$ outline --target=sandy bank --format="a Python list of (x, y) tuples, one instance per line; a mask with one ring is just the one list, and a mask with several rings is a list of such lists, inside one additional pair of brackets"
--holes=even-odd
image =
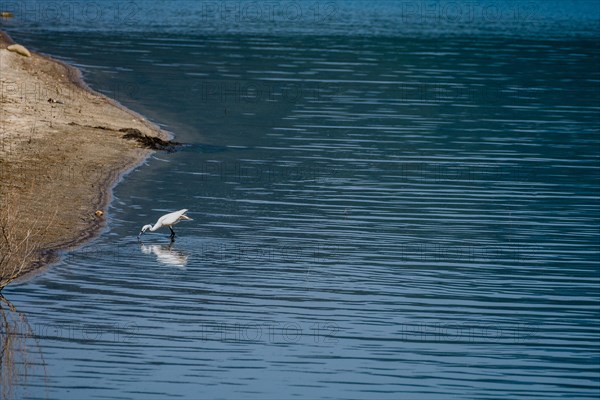
[(63, 63), (35, 53), (28, 57), (6, 50), (12, 42), (9, 37), (0, 32), (0, 289), (15, 279), (45, 265), (56, 257), (56, 251), (84, 242), (100, 232), (106, 215), (98, 217), (95, 212), (106, 208), (112, 187), (121, 174), (140, 163), (151, 151), (140, 147), (135, 141), (125, 140), (120, 129), (134, 128), (149, 136), (167, 138), (167, 134), (137, 114), (120, 106), (105, 96), (92, 91), (83, 84), (78, 70)]

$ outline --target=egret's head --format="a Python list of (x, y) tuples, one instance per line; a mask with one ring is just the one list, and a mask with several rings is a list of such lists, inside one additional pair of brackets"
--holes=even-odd
[(141, 230), (138, 236), (139, 239), (143, 233), (144, 234), (146, 230), (150, 229), (153, 226), (150, 224), (146, 225), (144, 225)]

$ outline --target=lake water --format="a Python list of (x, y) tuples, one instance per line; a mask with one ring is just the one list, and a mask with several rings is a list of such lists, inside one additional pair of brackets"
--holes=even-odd
[[(171, 131), (186, 146), (176, 154), (157, 153), (116, 186), (104, 234), (83, 247), (66, 251), (59, 263), (30, 281), (5, 288), (2, 309), (2, 394), (4, 398), (102, 399), (228, 398), (414, 399), (597, 398), (600, 394), (600, 237), (599, 8), (595, 2), (365, 2), (239, 2), (235, 1), (43, 2), (13, 2), (24, 17), (1, 22), (16, 41), (79, 66), (89, 84)], [(170, 245), (167, 230), (148, 234), (138, 243), (139, 228), (169, 211), (188, 207), (194, 221), (176, 225), (177, 239)]]

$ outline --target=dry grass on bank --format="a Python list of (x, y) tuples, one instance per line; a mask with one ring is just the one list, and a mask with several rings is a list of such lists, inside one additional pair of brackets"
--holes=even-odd
[(41, 259), (41, 244), (45, 242), (47, 234), (54, 221), (54, 217), (49, 220), (33, 218), (24, 214), (24, 210), (20, 209), (18, 199), (10, 195), (0, 196), (0, 290), (17, 278), (27, 272)]

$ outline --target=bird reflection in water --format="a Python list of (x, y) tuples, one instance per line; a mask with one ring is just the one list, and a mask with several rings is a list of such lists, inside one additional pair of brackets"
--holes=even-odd
[(158, 245), (156, 244), (150, 245), (146, 245), (142, 244), (141, 249), (144, 254), (154, 254), (156, 258), (159, 263), (167, 266), (176, 267), (181, 269), (185, 268), (188, 262), (189, 255), (182, 251), (173, 248), (173, 241), (169, 244)]

